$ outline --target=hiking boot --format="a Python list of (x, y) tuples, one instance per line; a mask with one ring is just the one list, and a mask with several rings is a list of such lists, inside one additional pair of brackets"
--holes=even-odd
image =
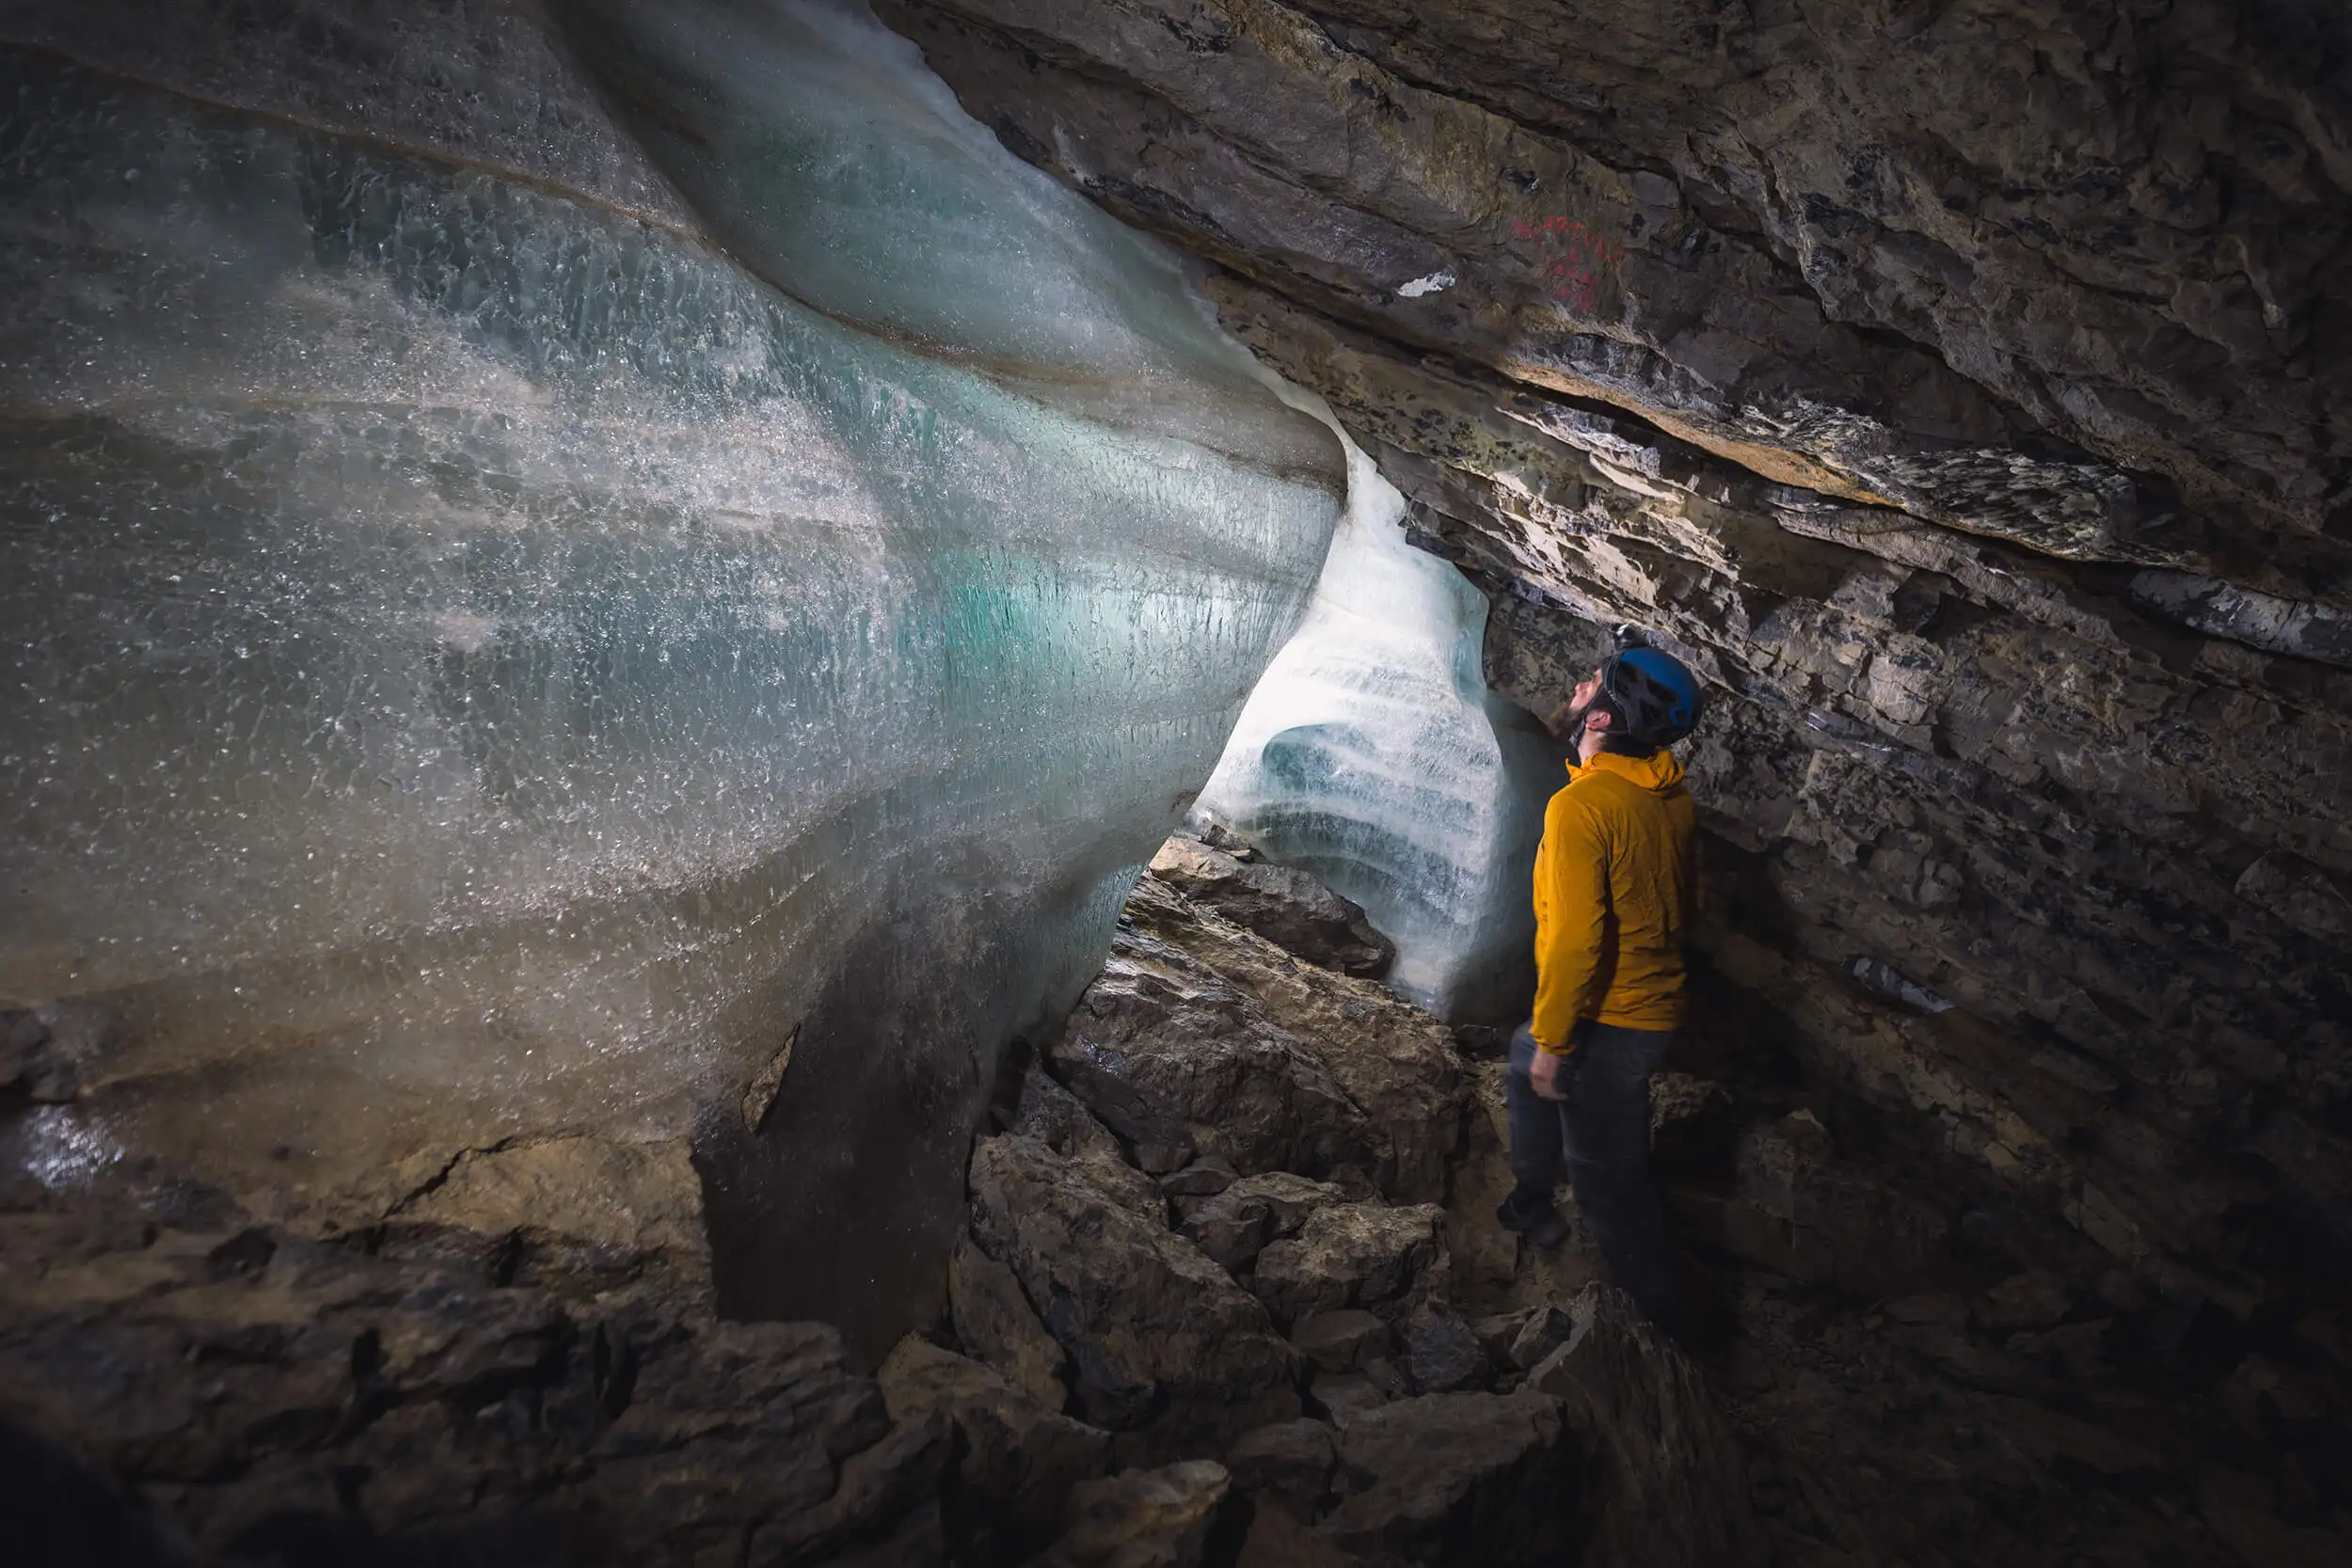
[(1569, 1227), (1551, 1203), (1546, 1198), (1529, 1199), (1515, 1190), (1497, 1212), (1497, 1219), (1504, 1229), (1523, 1235), (1537, 1247), (1548, 1249), (1558, 1246), (1569, 1234)]

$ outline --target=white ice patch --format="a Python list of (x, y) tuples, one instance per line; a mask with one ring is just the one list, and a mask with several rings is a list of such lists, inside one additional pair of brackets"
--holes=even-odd
[(1441, 270), (1404, 283), (1395, 291), (1400, 297), (1411, 299), (1440, 292), (1456, 283), (1456, 277), (1449, 270)]
[(46, 1189), (56, 1192), (83, 1186), (123, 1156), (119, 1146), (71, 1106), (43, 1104), (26, 1116), (18, 1132), (23, 1141), (23, 1168)]
[(1480, 660), (1487, 606), (1477, 589), (1448, 563), (1407, 544), (1401, 524), (1406, 502), (1359, 449), (1347, 441), (1351, 497), (1306, 620), (1258, 685), (1199, 803), (1200, 813), (1234, 828), (1279, 862), (1308, 870), (1359, 905), (1399, 949), (1390, 982), (1399, 992), (1447, 1019), (1481, 1022), (1516, 1004), (1534, 942), (1529, 882), (1547, 795), (1565, 779), (1532, 721), (1486, 690)]

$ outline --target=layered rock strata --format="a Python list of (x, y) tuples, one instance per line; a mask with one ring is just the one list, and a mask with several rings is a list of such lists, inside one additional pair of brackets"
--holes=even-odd
[(890, 0), (883, 9), (1010, 149), (1218, 264), (1223, 319), (1285, 375), (1318, 391), (1413, 505), (1412, 527), (1490, 592), (1489, 681), (1539, 714), (1562, 700), (1630, 620), (1704, 672), (1717, 701), (1689, 755), (1708, 833), (1704, 1037), (1820, 1087), (1820, 1136), (1897, 1152), (1949, 1196), (1939, 1214), (1794, 1176), (1804, 1128), (1758, 1132), (1736, 1154), (1757, 1196), (1733, 1223), (1803, 1275), (1869, 1291), (1939, 1258), (1956, 1225), (2094, 1293), (2150, 1301), (2339, 1390), (2352, 1255), (2352, 1001), (2340, 951), (2352, 918), (2352, 649), (2347, 638), (2347, 132), (2344, 19), (2328, 7), (2224, 5), (1590, 6), (1575, 0), (1041, 5), (995, 0)]

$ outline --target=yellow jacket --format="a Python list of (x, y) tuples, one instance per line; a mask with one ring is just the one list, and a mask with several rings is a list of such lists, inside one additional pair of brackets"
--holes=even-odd
[(1672, 1030), (1681, 1022), (1685, 932), (1695, 909), (1695, 814), (1678, 760), (1662, 748), (1645, 759), (1601, 752), (1585, 765), (1568, 764), (1569, 783), (1549, 800), (1533, 879), (1538, 985), (1533, 1018), (1534, 1039), (1546, 1052), (1565, 1053), (1574, 1025), (1583, 1020), (1643, 1030)]

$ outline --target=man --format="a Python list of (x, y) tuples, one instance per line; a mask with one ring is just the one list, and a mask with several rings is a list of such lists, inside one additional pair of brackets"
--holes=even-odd
[(1551, 728), (1577, 748), (1567, 784), (1549, 800), (1534, 878), (1538, 983), (1534, 1014), (1511, 1043), (1508, 1103), (1515, 1189), (1497, 1215), (1503, 1226), (1544, 1246), (1557, 1245), (1568, 1228), (1551, 1202), (1565, 1158), (1577, 1203), (1615, 1278), (1663, 1330), (1685, 1338), (1687, 1325), (1648, 1159), (1649, 1084), (1681, 1022), (1685, 931), (1694, 906), (1694, 810), (1669, 746), (1690, 733), (1704, 707), (1701, 688), (1687, 667), (1661, 650), (1622, 645), (1552, 718)]

